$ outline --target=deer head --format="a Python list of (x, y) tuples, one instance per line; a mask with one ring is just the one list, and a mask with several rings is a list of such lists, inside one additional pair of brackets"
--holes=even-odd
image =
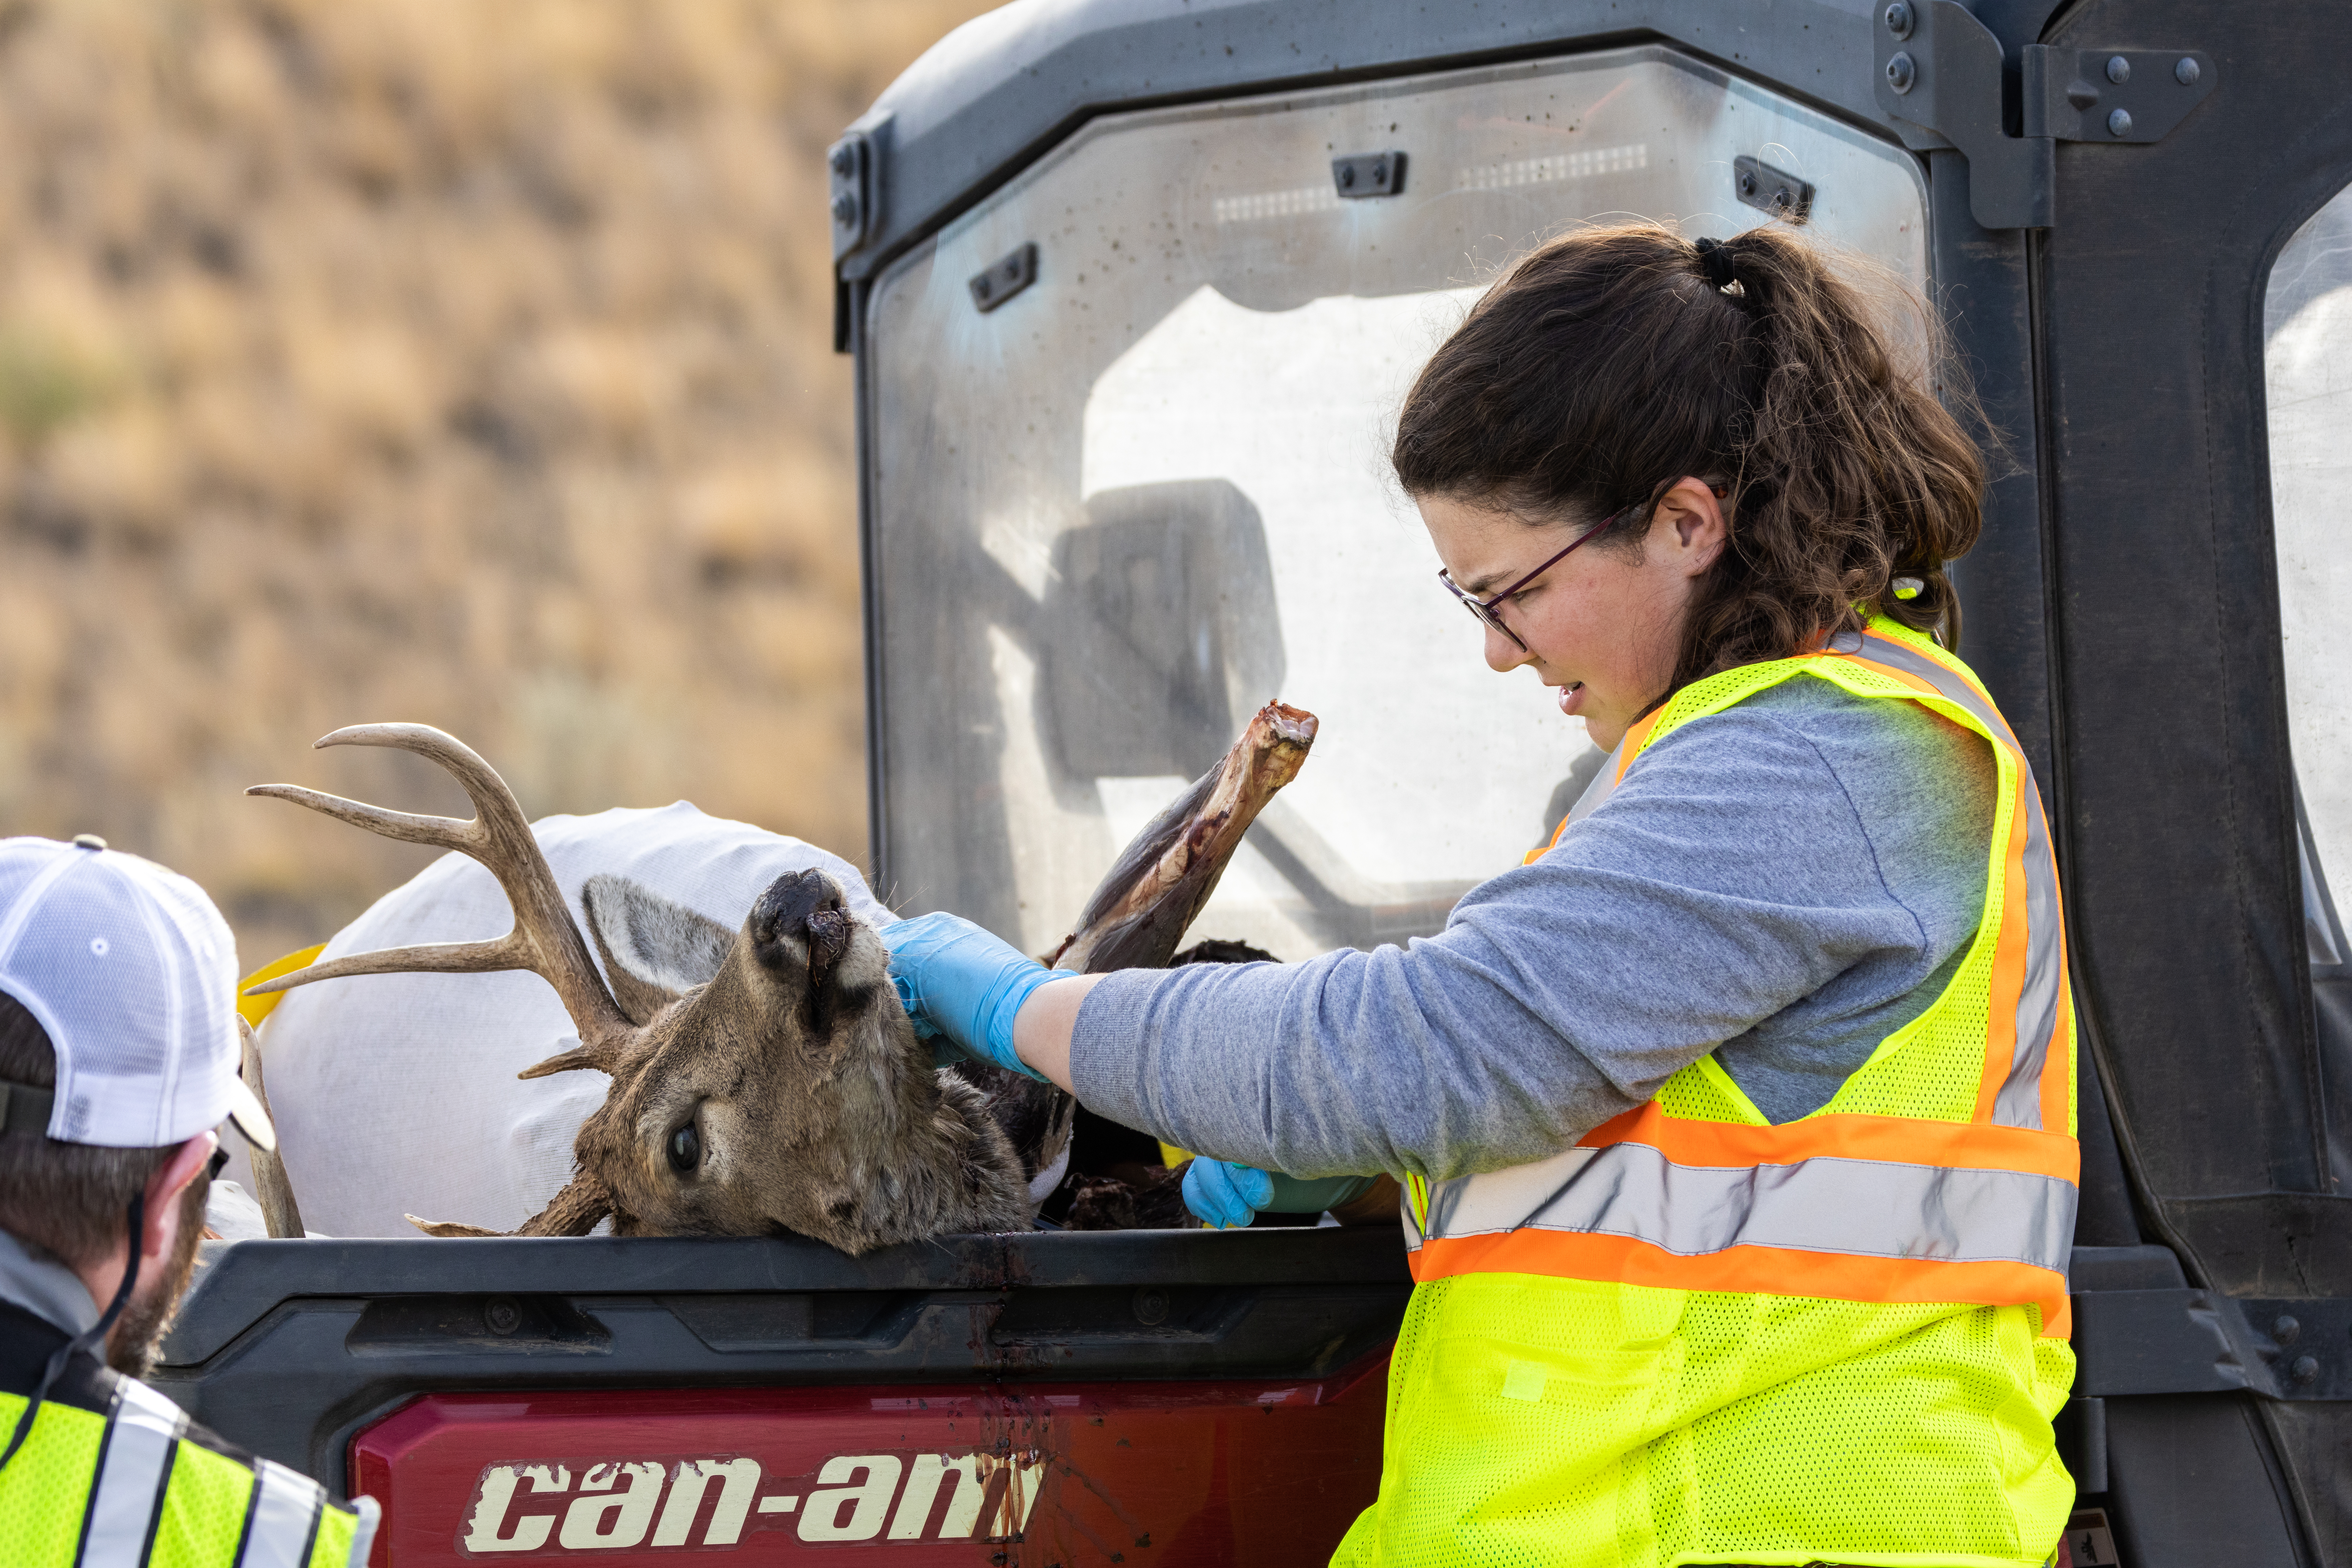
[[(514, 929), (495, 941), (409, 947), (334, 958), (255, 988), (263, 992), (362, 973), (532, 970), (555, 987), (579, 1034), (578, 1045), (524, 1071), (525, 1079), (587, 1068), (610, 1074), (612, 1089), (576, 1136), (574, 1179), (516, 1235), (582, 1236), (608, 1215), (620, 1235), (810, 1235), (850, 1252), (949, 1231), (1025, 1228), (1031, 1219), (1022, 1166), (977, 1091), (954, 1074), (936, 1071), (887, 980), (887, 951), (876, 931), (849, 912), (841, 886), (818, 870), (779, 877), (732, 931), (620, 876), (591, 877), (583, 898), (612, 985), (608, 990), (512, 793), (479, 756), (447, 734), (421, 724), (376, 724), (336, 731), (315, 744), (399, 747), (431, 759), (457, 779), (478, 808), (471, 821), (397, 813), (289, 785), (258, 785), (247, 793), (288, 799), (389, 837), (466, 853), (493, 872), (514, 910)], [(462, 1225), (415, 1221), (432, 1235), (497, 1235)]]

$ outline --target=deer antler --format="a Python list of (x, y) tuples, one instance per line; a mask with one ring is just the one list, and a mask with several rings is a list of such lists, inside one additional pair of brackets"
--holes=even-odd
[(340, 729), (314, 742), (314, 748), (361, 744), (405, 750), (432, 760), (457, 780), (477, 806), (473, 820), (400, 813), (284, 784), (252, 786), (246, 794), (289, 800), (386, 837), (466, 853), (489, 869), (508, 896), (516, 922), (506, 935), (492, 941), (418, 945), (351, 955), (315, 964), (251, 988), (262, 994), (337, 977), (389, 973), (473, 973), (523, 969), (537, 973), (555, 988), (581, 1036), (582, 1047), (541, 1068), (593, 1067), (607, 1070), (623, 1042), (635, 1032), (605, 987), (519, 804), (499, 775), (471, 749), (435, 727), (410, 723), (383, 723)]

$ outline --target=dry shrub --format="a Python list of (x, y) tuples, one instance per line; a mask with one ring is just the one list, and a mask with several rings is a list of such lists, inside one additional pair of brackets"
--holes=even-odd
[(102, 835), (197, 877), (228, 911), (248, 964), (326, 936), (424, 857), (238, 793), (277, 778), (427, 809), (463, 810), (444, 781), (396, 754), (306, 751), (316, 734), (357, 721), (423, 720), (461, 734), (502, 767), (532, 814), (688, 800), (863, 858), (865, 829), (858, 610), (847, 368), (833, 356), (823, 148), (902, 67), (981, 5), (947, 0), (92, 0), (0, 8), (0, 832)]

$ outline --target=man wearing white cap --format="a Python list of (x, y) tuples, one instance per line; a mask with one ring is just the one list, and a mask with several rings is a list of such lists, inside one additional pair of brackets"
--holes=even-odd
[(29, 837), (0, 840), (0, 1563), (16, 1568), (359, 1568), (366, 1560), (379, 1510), (369, 1497), (341, 1508), (310, 1478), (219, 1439), (138, 1379), (191, 1276), (223, 1119), (264, 1148), (276, 1144), (266, 1113), (240, 1079), (234, 942), (219, 912), (194, 882), (88, 836), (69, 845)]

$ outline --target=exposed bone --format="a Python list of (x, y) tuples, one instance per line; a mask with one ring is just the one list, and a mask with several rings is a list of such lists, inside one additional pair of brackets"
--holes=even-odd
[(1054, 967), (1077, 973), (1164, 966), (1214, 888), (1251, 823), (1273, 795), (1296, 776), (1318, 731), (1314, 715), (1272, 701), (1259, 710), (1227, 755), (1137, 836), (1098, 887), (1073, 933), (1051, 957)]
[[(255, 1197), (263, 1213), (268, 1236), (274, 1238), (301, 1238), (306, 1235), (295, 1196), (283, 1163), (283, 1145), (269, 1151), (248, 1140), (248, 1155), (255, 1184)], [(276, 1115), (270, 1110), (257, 1038), (252, 1026), (241, 1014), (238, 1017), (242, 1051), (241, 1077), (276, 1126)]]

